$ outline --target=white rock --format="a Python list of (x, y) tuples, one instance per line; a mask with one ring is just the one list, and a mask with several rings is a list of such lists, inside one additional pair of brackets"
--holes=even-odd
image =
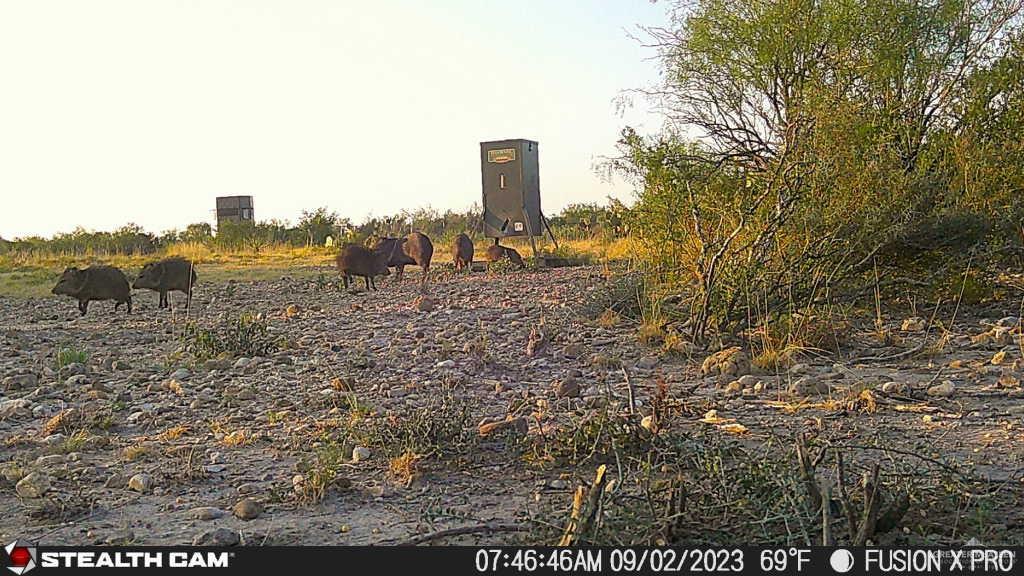
[(927, 393), (929, 396), (938, 397), (951, 397), (955, 392), (955, 384), (950, 380), (946, 380), (927, 389)]
[(18, 495), (23, 498), (41, 498), (50, 488), (50, 484), (48, 478), (40, 472), (32, 472), (23, 478), (17, 483), (15, 488)]
[(357, 462), (364, 461), (370, 458), (371, 452), (369, 448), (360, 446), (358, 446), (353, 449), (352, 454), (352, 461)]

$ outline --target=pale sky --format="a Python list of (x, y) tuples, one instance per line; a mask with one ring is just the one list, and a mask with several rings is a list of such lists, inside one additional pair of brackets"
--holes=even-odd
[(569, 203), (633, 197), (631, 187), (621, 182), (604, 183), (592, 168), (598, 157), (611, 154), (620, 129), (629, 124), (651, 133), (659, 128), (660, 120), (640, 101), (621, 114), (614, 103), (621, 91), (655, 84), (658, 72), (650, 51), (628, 36), (639, 25), (664, 25), (666, 5), (648, 0), (402, 0), (380, 1), (304, 0), (0, 0), (0, 238), (47, 235), (77, 227), (108, 231), (132, 221), (154, 233), (212, 219), (215, 195), (253, 195), (257, 219), (297, 220), (302, 210), (325, 206), (355, 220), (421, 207), (464, 209), (480, 198), (479, 141), (526, 137), (540, 142), (542, 207), (550, 215)]

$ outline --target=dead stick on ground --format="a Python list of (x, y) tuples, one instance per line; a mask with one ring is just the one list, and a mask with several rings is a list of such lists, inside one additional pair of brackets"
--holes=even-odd
[(802, 479), (808, 492), (811, 502), (811, 507), (812, 511), (817, 512), (819, 507), (822, 506), (822, 497), (818, 487), (814, 467), (809, 456), (805, 438), (801, 435), (797, 438), (796, 451)]
[(853, 543), (854, 546), (864, 546), (869, 538), (874, 536), (880, 503), (879, 466), (877, 463), (873, 465), (871, 473), (864, 478), (863, 486), (864, 488), (864, 514), (861, 519), (861, 523)]
[(821, 483), (820, 490), (822, 495), (823, 503), (821, 508), (822, 516), (822, 546), (832, 546), (833, 542), (830, 519), (830, 508), (829, 504), (831, 497), (831, 488), (824, 479)]
[(382, 544), (401, 546), (409, 546), (453, 536), (465, 535), (486, 532), (506, 532), (525, 531), (527, 527), (517, 524), (485, 523), (483, 524), (473, 525), (446, 529), (416, 536), (403, 541), (395, 542), (383, 541)]
[(843, 462), (842, 453), (836, 449), (836, 476), (837, 486), (839, 493), (841, 505), (846, 516), (849, 534), (852, 535), (856, 534), (857, 524), (856, 513), (855, 513), (846, 488), (844, 477), (845, 472)]
[(591, 486), (584, 502), (585, 490), (582, 486), (578, 488), (574, 498), (572, 515), (558, 546), (570, 546), (582, 536), (587, 534), (591, 528), (597, 521), (606, 479), (606, 465), (601, 464), (597, 470), (594, 481)]
[(631, 415), (635, 414), (635, 394), (634, 387), (628, 373), (628, 372), (624, 365), (622, 368), (622, 372), (624, 376), (627, 387), (628, 395), (628, 400), (629, 410)]

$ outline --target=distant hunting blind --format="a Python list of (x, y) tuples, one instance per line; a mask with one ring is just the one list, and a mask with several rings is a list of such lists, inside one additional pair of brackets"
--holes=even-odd
[(545, 229), (551, 233), (541, 210), (539, 171), (539, 147), (537, 142), (524, 139), (481, 142), (482, 201), (483, 209), (483, 236), (497, 240), (507, 237), (529, 237), (536, 257), (534, 237), (543, 235)]
[(253, 196), (227, 196), (216, 198), (216, 217), (218, 226), (223, 222), (250, 222), (254, 221), (253, 201)]

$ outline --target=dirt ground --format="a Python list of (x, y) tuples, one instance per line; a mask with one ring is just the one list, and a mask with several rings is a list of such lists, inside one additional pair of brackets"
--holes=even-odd
[[(935, 347), (935, 328), (897, 315), (883, 318), (892, 338), (878, 338), (871, 325), (854, 324), (838, 353), (806, 352), (787, 370), (746, 369), (738, 357), (724, 376), (701, 374), (702, 363), (716, 348), (671, 354), (639, 342), (635, 325), (594, 322), (580, 314), (579, 305), (606, 282), (600, 267), (583, 267), (494, 275), (437, 273), (427, 305), (418, 300), (418, 276), (413, 269), (399, 286), (385, 279), (377, 292), (342, 293), (312, 270), (266, 281), (202, 283), (202, 270), (192, 309), (158, 310), (156, 293), (136, 292), (133, 314), (114, 313), (110, 302), (95, 302), (81, 319), (73, 301), (58, 298), (0, 299), (0, 461), (4, 478), (0, 478), (0, 542), (20, 538), (50, 544), (389, 544), (432, 533), (431, 543), (536, 543), (561, 529), (577, 483), (593, 477), (594, 465), (575, 468), (531, 465), (503, 439), (479, 438), (479, 424), (532, 413), (519, 423), (530, 437), (541, 437), (607, 397), (624, 402), (632, 385), (639, 415), (649, 408), (659, 377), (668, 385), (668, 395), (701, 407), (683, 417), (682, 428), (751, 447), (804, 432), (893, 465), (957, 469), (1001, 494), (979, 519), (943, 536), (947, 540), (1021, 543), (1024, 521), (1019, 506), (1004, 506), (1024, 495), (1024, 407), (1019, 298), (959, 309), (943, 346)], [(433, 411), (448, 393), (469, 411), (457, 424), (472, 447), (439, 445), (416, 459), (416, 474), (402, 475), (385, 443), (355, 457), (331, 435), (357, 412), (400, 426), (411, 413)], [(246, 311), (262, 315), (280, 348), (264, 356), (195, 361), (181, 347), (187, 322), (213, 326)], [(317, 498), (302, 490), (312, 482), (309, 459), (339, 445), (345, 448), (334, 468), (337, 476)], [(487, 524), (537, 528), (480, 530), (469, 536), (442, 537), (437, 530)], [(919, 509), (902, 520), (903, 534), (916, 534)]]

